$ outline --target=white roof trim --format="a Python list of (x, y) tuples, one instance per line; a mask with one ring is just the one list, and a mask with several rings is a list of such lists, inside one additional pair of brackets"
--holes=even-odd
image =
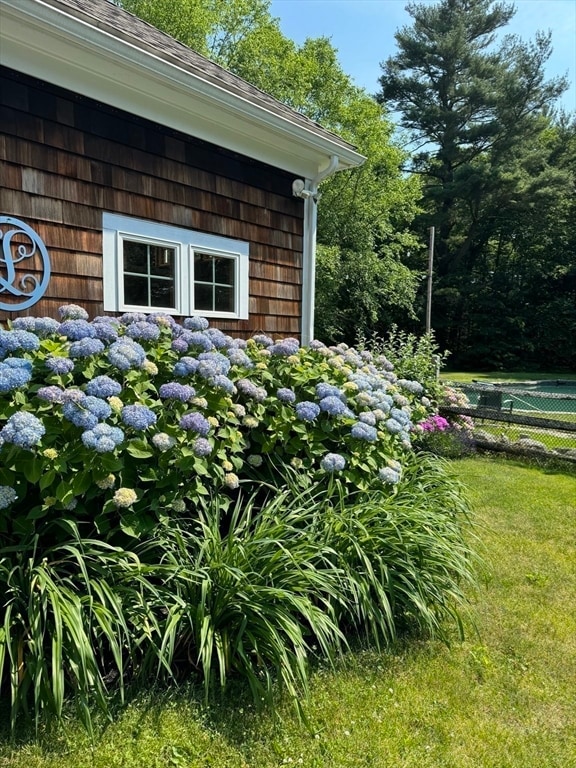
[(364, 158), (346, 143), (326, 132), (312, 130), (226, 89), (151, 52), (39, 0), (0, 0), (1, 20), (0, 62), (6, 66), (147, 119), (307, 178), (312, 178), (329, 165), (331, 155), (338, 155), (340, 170), (361, 165)]

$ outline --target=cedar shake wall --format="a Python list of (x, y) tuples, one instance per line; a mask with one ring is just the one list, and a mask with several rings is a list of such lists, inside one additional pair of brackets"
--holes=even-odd
[(155, 124), (12, 71), (0, 67), (0, 214), (19, 218), (34, 229), (44, 241), (50, 255), (53, 273), (45, 296), (30, 309), (16, 313), (0, 312), (0, 321), (22, 315), (56, 316), (59, 305), (73, 302), (84, 306), (92, 317), (103, 313), (102, 256), (102, 212), (107, 211), (246, 241), (250, 244), (249, 320), (210, 320), (210, 324), (238, 336), (260, 331), (282, 336), (300, 334), (303, 212), (302, 201), (292, 196), (293, 175)]

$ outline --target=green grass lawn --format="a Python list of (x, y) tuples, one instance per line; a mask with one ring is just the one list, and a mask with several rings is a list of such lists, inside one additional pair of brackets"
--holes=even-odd
[(576, 768), (576, 478), (516, 464), (509, 460), (477, 458), (456, 462), (453, 469), (467, 486), (478, 519), (482, 553), (487, 563), (472, 607), (478, 632), (469, 627), (465, 642), (455, 639), (451, 649), (435, 643), (411, 642), (382, 653), (361, 650), (345, 658), (335, 671), (320, 669), (313, 675), (311, 697), (308, 707), (309, 731), (297, 721), (288, 706), (280, 710), (281, 719), (255, 713), (241, 692), (231, 692), (228, 701), (203, 711), (194, 692), (140, 696), (91, 742), (72, 720), (64, 735), (41, 734), (40, 742), (0, 746), (0, 766), (19, 768), (274, 768), (287, 765), (317, 768)]
[(548, 373), (526, 371), (508, 372), (497, 371), (491, 372), (456, 372), (442, 371), (441, 379), (446, 382), (470, 382), (475, 381), (484, 382), (503, 381), (508, 382), (539, 381), (560, 379), (565, 380), (576, 379), (576, 372), (566, 372)]

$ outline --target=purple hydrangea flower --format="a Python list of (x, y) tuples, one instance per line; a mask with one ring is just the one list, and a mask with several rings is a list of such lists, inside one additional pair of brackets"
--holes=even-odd
[(60, 375), (64, 375), (74, 370), (74, 362), (68, 358), (54, 356), (46, 359), (45, 362), (46, 367), (53, 373)]
[(129, 405), (122, 408), (121, 416), (123, 423), (137, 430), (144, 430), (156, 423), (157, 417), (155, 413), (144, 405)]
[(196, 432), (198, 434), (204, 438), (210, 430), (210, 424), (206, 418), (201, 414), (197, 412), (186, 413), (180, 420), (178, 425), (184, 429)]
[(212, 451), (212, 447), (210, 443), (205, 437), (200, 437), (195, 439), (192, 445), (192, 449), (194, 453), (197, 457), (203, 457), (209, 455)]
[(162, 385), (159, 390), (159, 396), (163, 399), (173, 399), (182, 402), (186, 402), (195, 396), (195, 389), (188, 385), (183, 385), (177, 382), (169, 382)]
[(357, 422), (352, 427), (350, 433), (353, 438), (364, 440), (368, 442), (376, 442), (378, 437), (376, 428), (362, 422)]
[(94, 450), (100, 453), (112, 452), (119, 445), (124, 441), (124, 434), (122, 430), (116, 427), (113, 427), (107, 424), (97, 424), (95, 427), (84, 432), (81, 437), (85, 446)]
[(188, 351), (189, 346), (187, 342), (184, 337), (178, 337), (172, 341), (171, 346), (172, 350), (178, 353), (183, 353)]
[(140, 368), (146, 357), (145, 350), (136, 342), (130, 339), (123, 338), (113, 343), (109, 348), (107, 354), (108, 361), (115, 367), (122, 371), (126, 371), (135, 368)]
[(105, 349), (103, 342), (96, 338), (86, 337), (78, 341), (73, 342), (70, 346), (69, 354), (71, 358), (78, 358), (89, 357), (100, 353)]
[(278, 398), (281, 402), (291, 403), (295, 402), (296, 398), (295, 394), (292, 389), (286, 388), (279, 388), (276, 394)]
[(28, 412), (21, 411), (12, 415), (0, 432), (0, 438), (5, 442), (10, 443), (22, 448), (29, 450), (40, 442), (45, 432), (45, 428), (42, 422), (35, 416)]
[(122, 390), (122, 385), (113, 379), (105, 375), (101, 375), (96, 377), (89, 382), (86, 387), (86, 394), (103, 399), (113, 396), (118, 396)]
[(344, 469), (346, 464), (345, 458), (339, 454), (333, 453), (327, 453), (322, 459), (320, 463), (322, 469), (328, 472), (340, 471)]
[(309, 401), (303, 401), (296, 404), (295, 408), (297, 417), (303, 421), (314, 421), (320, 413), (320, 407), (316, 403)]
[(326, 345), (322, 342), (318, 340), (315, 339), (311, 341), (309, 345), (310, 349), (317, 350), (322, 349), (326, 349)]

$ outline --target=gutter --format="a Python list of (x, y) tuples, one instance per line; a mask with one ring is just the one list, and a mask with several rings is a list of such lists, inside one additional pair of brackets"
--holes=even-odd
[(304, 199), (303, 267), (302, 282), (302, 304), (301, 341), (302, 345), (308, 345), (314, 338), (315, 294), (316, 247), (317, 231), (317, 206), (320, 195), (318, 189), (320, 182), (340, 170), (344, 170), (337, 155), (331, 155), (329, 165), (320, 171), (314, 178), (305, 180), (299, 179), (294, 180), (292, 187), (293, 195)]

